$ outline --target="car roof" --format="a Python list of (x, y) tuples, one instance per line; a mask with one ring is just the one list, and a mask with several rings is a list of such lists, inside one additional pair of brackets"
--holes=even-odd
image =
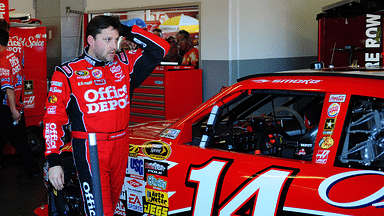
[(331, 76), (348, 77), (363, 78), (380, 79), (384, 80), (384, 67), (380, 66), (374, 66), (370, 67), (351, 67), (329, 68), (325, 68), (320, 70), (308, 69), (294, 70), (284, 71), (273, 73), (263, 73), (251, 75), (239, 78), (238, 82), (249, 79), (268, 76)]

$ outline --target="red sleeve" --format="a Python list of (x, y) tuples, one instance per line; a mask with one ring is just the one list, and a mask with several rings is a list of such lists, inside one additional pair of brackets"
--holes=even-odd
[[(70, 98), (71, 90), (68, 82), (69, 82), (65, 74), (59, 71), (55, 71), (52, 78), (51, 84), (46, 103), (46, 112), (44, 116), (43, 121), (45, 126), (44, 131), (44, 135), (46, 143), (46, 150), (45, 154), (49, 160), (48, 156), (52, 154), (61, 154), (60, 148), (64, 145), (63, 137), (65, 136), (64, 125), (69, 124), (69, 119), (66, 111)], [(54, 164), (50, 162), (50, 167)]]

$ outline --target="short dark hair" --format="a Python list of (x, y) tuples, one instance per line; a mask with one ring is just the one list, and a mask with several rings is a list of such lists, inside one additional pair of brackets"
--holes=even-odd
[(9, 33), (4, 29), (0, 29), (0, 45), (6, 47), (8, 45), (9, 37)]
[(185, 30), (180, 30), (177, 34), (177, 35), (181, 35), (188, 40), (192, 38), (191, 37), (189, 33), (190, 32), (188, 32)]
[(158, 28), (157, 28), (152, 31), (154, 32), (156, 31), (162, 33), (162, 30)]
[(9, 31), (10, 27), (10, 24), (4, 19), (0, 19), (0, 29), (6, 29), (4, 30)]
[(120, 32), (120, 25), (121, 25), (118, 17), (114, 16), (99, 15), (99, 16), (94, 17), (88, 24), (86, 30), (86, 39), (90, 35), (96, 38), (96, 35), (101, 33), (101, 30), (105, 29), (111, 26), (115, 29), (119, 30)]

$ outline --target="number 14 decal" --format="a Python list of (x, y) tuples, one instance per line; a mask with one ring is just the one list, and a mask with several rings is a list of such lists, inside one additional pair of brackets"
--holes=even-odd
[(233, 163), (233, 159), (219, 158), (215, 157), (200, 165), (191, 165), (188, 171), (188, 175), (186, 181), (186, 186), (195, 188), (192, 209), (194, 216), (202, 216), (255, 215), (273, 216), (282, 210), (288, 188), (294, 177), (299, 171), (298, 169), (289, 168), (277, 166), (272, 166), (258, 172), (251, 176), (236, 189), (221, 203), (219, 203), (222, 186), (226, 174), (229, 168)]

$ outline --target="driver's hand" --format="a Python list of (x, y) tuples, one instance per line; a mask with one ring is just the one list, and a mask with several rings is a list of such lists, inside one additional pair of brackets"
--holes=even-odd
[(54, 188), (58, 190), (62, 190), (64, 187), (64, 172), (62, 167), (60, 166), (56, 166), (49, 168), (49, 179)]

